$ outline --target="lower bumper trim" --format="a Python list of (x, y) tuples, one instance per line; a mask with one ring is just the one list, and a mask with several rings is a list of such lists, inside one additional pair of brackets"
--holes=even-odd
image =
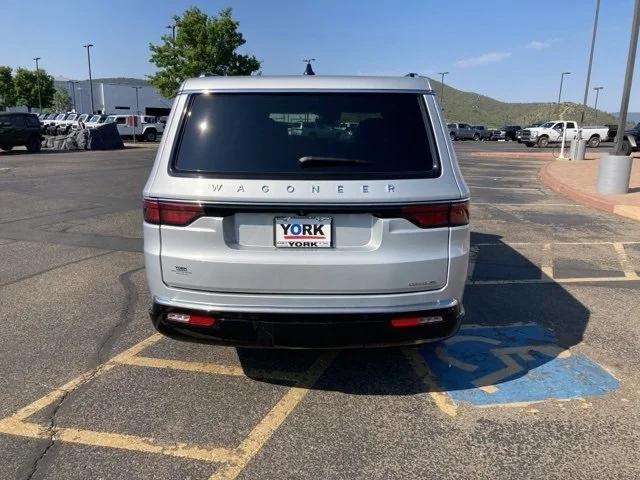
[[(242, 312), (208, 312), (217, 318), (215, 324), (210, 327), (204, 327), (180, 324), (165, 320), (168, 312), (185, 312), (181, 308), (164, 305), (154, 302), (150, 315), (155, 328), (161, 333), (169, 337), (186, 341), (243, 347), (278, 348), (346, 348), (379, 347), (402, 345), (411, 345), (442, 340), (454, 335), (458, 330), (462, 319), (463, 311), (459, 304), (450, 307), (412, 312), (357, 314), (285, 314)], [(407, 328), (393, 328), (390, 323), (391, 318), (410, 315), (421, 316), (442, 316), (443, 320), (439, 322)]]

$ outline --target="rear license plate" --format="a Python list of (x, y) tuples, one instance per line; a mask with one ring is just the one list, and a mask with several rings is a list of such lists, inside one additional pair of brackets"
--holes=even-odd
[(274, 238), (275, 246), (279, 248), (330, 248), (332, 245), (332, 219), (329, 217), (276, 217), (274, 220)]

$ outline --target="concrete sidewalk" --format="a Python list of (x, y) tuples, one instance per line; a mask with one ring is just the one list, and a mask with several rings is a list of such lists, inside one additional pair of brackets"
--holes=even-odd
[(596, 187), (599, 163), (597, 159), (577, 162), (563, 161), (556, 161), (547, 163), (540, 169), (540, 178), (548, 186), (554, 190), (578, 202), (606, 211), (637, 220), (640, 220), (640, 158), (635, 158), (632, 169), (629, 193), (620, 195), (607, 195), (598, 193)]

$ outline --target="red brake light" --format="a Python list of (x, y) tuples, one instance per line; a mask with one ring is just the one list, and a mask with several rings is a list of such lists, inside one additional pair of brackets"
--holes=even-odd
[(428, 228), (448, 226), (449, 220), (449, 214), (450, 204), (433, 204), (431, 205), (411, 205), (402, 207), (402, 212), (408, 220), (422, 228)]
[(441, 322), (444, 317), (437, 315), (434, 316), (407, 317), (392, 318), (390, 322), (391, 326), (395, 328), (403, 328), (420, 326), (435, 323)]
[(450, 226), (460, 226), (469, 224), (469, 201), (464, 202), (452, 203), (450, 212), (449, 219)]
[(145, 199), (143, 205), (144, 216), (144, 220), (148, 223), (155, 224), (160, 224), (160, 213), (158, 201), (156, 200)]
[(434, 228), (438, 227), (467, 225), (469, 222), (468, 201), (463, 202), (434, 204), (416, 205), (410, 205), (402, 207), (402, 214), (410, 221), (421, 228)]
[(198, 218), (204, 215), (204, 209), (202, 205), (198, 203), (190, 203), (172, 202), (144, 199), (144, 218), (147, 223), (176, 226), (186, 226)]
[(171, 312), (166, 315), (167, 320), (199, 326), (205, 326), (209, 327), (214, 325), (216, 322), (216, 318), (212, 316), (204, 314), (196, 313), (189, 313)]

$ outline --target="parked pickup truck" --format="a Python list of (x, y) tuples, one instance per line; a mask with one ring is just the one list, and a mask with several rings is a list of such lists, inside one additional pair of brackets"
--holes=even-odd
[(140, 138), (150, 142), (156, 141), (158, 136), (164, 132), (164, 124), (160, 123), (155, 116), (141, 115), (137, 116), (138, 118), (137, 126), (134, 127), (130, 126), (128, 120), (132, 116), (128, 115), (109, 115), (104, 123), (116, 123), (119, 134), (123, 137), (132, 137), (134, 134), (134, 129), (136, 138)]
[(491, 138), (492, 130), (485, 127), (486, 126), (479, 125), (475, 125), (471, 127), (478, 132), (479, 136), (479, 140), (488, 140)]
[[(566, 141), (568, 142), (577, 137), (578, 131), (578, 123), (574, 121), (563, 121), (559, 120), (547, 122), (538, 127), (523, 129), (521, 135), (521, 142), (530, 147), (537, 146), (543, 148), (552, 143), (562, 142), (563, 132), (566, 128)], [(582, 138), (588, 141), (587, 145), (594, 148), (599, 146), (601, 142), (608, 137), (609, 129), (606, 127), (584, 127), (582, 130)]]
[(480, 140), (480, 135), (478, 131), (468, 124), (462, 123), (450, 123), (447, 124), (450, 134), (451, 140)]

